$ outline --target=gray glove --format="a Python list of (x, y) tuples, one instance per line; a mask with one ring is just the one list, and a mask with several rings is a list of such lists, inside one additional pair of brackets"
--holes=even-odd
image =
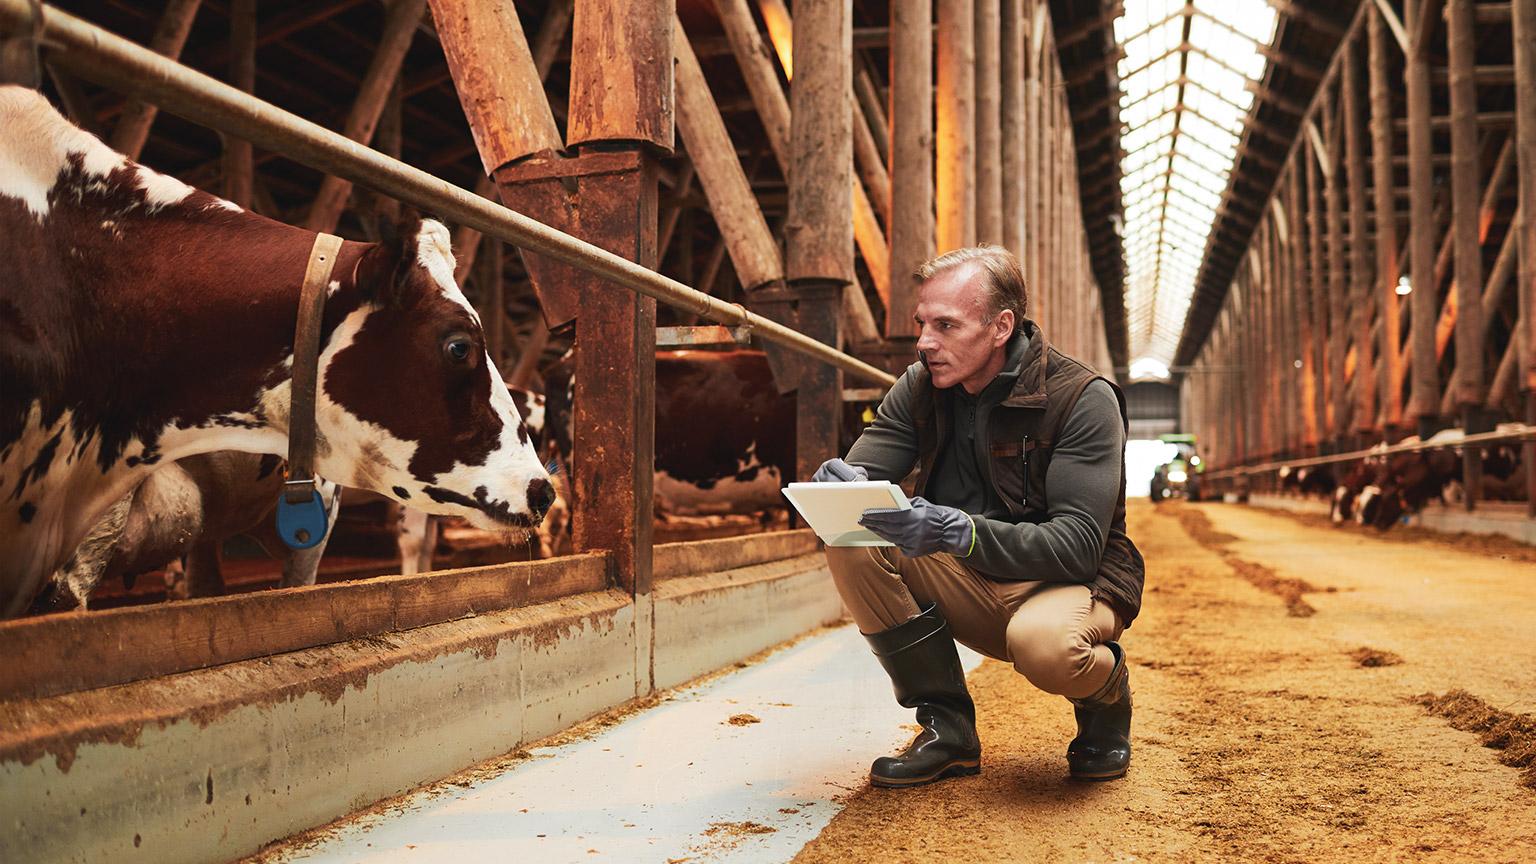
[(975, 535), (974, 523), (969, 515), (955, 508), (931, 503), (920, 497), (912, 497), (910, 510), (871, 508), (864, 511), (859, 523), (883, 539), (894, 543), (906, 557), (918, 557), (943, 552), (962, 557), (969, 556), (974, 549)]
[(833, 458), (823, 463), (814, 474), (812, 479), (816, 482), (839, 482), (868, 480), (868, 474), (864, 468), (851, 466), (840, 458)]

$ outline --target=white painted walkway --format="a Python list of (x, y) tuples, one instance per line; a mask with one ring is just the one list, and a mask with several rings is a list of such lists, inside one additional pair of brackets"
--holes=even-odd
[[(492, 777), (477, 777), (468, 787), (417, 795), (382, 814), (360, 817), (318, 843), (266, 852), (263, 861), (320, 864), (419, 864), (523, 861), (545, 863), (609, 861), (642, 864), (765, 864), (788, 861), (842, 809), (840, 801), (863, 785), (870, 760), (904, 745), (912, 734), (913, 713), (895, 705), (890, 683), (852, 624), (805, 638), (770, 654), (765, 660), (671, 693), (667, 700), (587, 739), (530, 750), (533, 756)], [(961, 648), (967, 671), (980, 662), (980, 656)]]

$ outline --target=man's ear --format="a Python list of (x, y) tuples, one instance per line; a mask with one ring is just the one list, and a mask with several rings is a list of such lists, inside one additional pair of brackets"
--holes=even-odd
[(993, 337), (995, 345), (1000, 346), (1006, 343), (1013, 333), (1016, 319), (1014, 309), (1004, 309), (994, 316), (993, 322), (994, 332)]

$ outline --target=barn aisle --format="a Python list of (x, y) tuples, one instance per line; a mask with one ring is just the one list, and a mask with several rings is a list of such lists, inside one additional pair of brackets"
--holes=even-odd
[[(267, 850), (248, 862), (326, 864), (392, 864), (410, 862), (652, 862), (684, 861), (765, 864), (788, 861), (829, 822), (864, 782), (869, 761), (910, 738), (911, 713), (893, 704), (890, 685), (854, 627), (850, 624), (811, 635), (728, 671), (662, 695), (656, 705), (600, 717), (494, 766), (482, 767)], [(962, 650), (968, 671), (981, 662), (979, 655)]]

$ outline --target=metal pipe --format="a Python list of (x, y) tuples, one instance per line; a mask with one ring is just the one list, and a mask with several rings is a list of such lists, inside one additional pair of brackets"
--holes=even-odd
[[(182, 117), (426, 210), (520, 247), (565, 263), (667, 304), (729, 326), (750, 326), (758, 336), (887, 387), (897, 380), (884, 371), (736, 305), (705, 295), (669, 278), (536, 221), (280, 109), (55, 8), (43, 6), (43, 42), (50, 50), (50, 59), (78, 75), (158, 105)], [(0, 24), (8, 30), (29, 19), (28, 0), (0, 0)]]

